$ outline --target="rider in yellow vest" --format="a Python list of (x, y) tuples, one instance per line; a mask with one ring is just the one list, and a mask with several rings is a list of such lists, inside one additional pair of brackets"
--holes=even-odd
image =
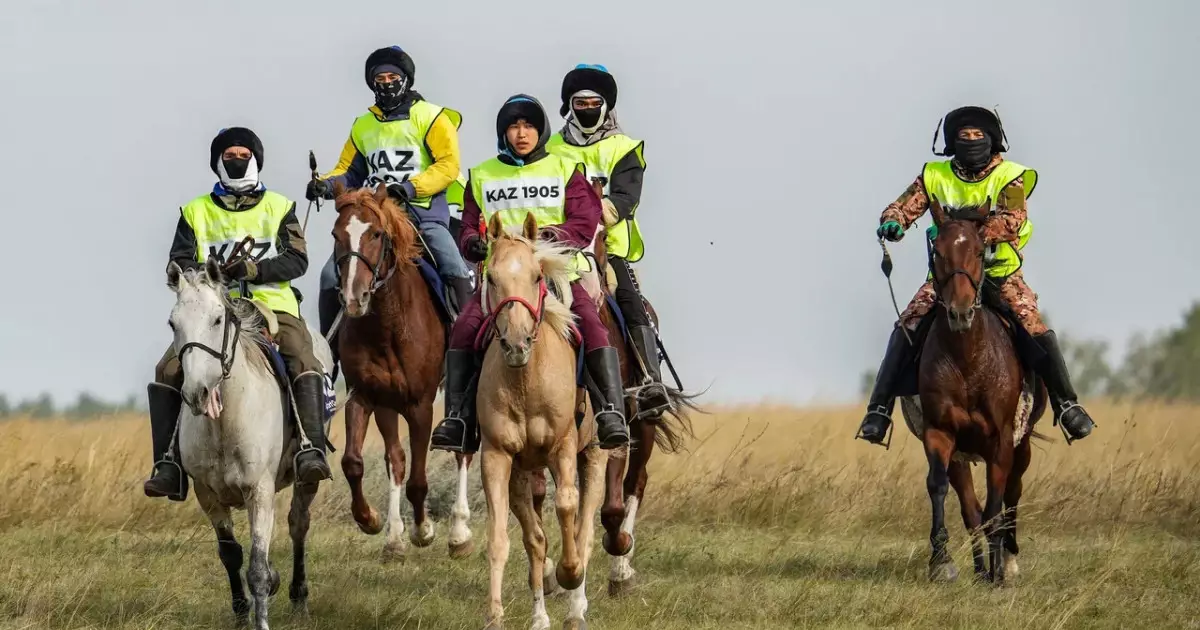
[(562, 82), (560, 115), (567, 117), (562, 130), (550, 138), (545, 149), (551, 153), (561, 155), (586, 166), (588, 178), (604, 180), (606, 193), (603, 199), (603, 219), (608, 232), (606, 243), (609, 262), (617, 278), (616, 300), (646, 372), (643, 385), (638, 391), (638, 412), (651, 416), (659, 414), (669, 408), (670, 401), (662, 384), (657, 338), (630, 264), (639, 261), (645, 251), (635, 213), (639, 206), (646, 163), (643, 156), (644, 142), (625, 135), (615, 113), (618, 92), (616, 81), (603, 65), (580, 65), (567, 73)]
[[(237, 244), (251, 236), (256, 244), (250, 257), (225, 267), (224, 273), (234, 284), (244, 280), (254, 300), (273, 310), (279, 322), (275, 339), (292, 383), (292, 389), (301, 426), (314, 447), (297, 456), (297, 480), (314, 484), (332, 476), (325, 458), (324, 406), (324, 374), (313, 352), (311, 336), (299, 313), (299, 301), (289, 282), (304, 275), (308, 264), (304, 235), (294, 211), (295, 203), (278, 193), (268, 190), (258, 178), (263, 162), (263, 148), (260, 140), (249, 128), (233, 127), (222, 130), (210, 144), (210, 166), (219, 179), (211, 192), (182, 205), (169, 259), (185, 270), (200, 268), (210, 256), (223, 261)], [(156, 366), (156, 381), (148, 386), (149, 405), (155, 463), (151, 478), (144, 483), (145, 495), (183, 501), (187, 495), (187, 479), (178, 465), (174, 435), (182, 404), (182, 366), (172, 346)], [(237, 297), (240, 289), (231, 286), (231, 295)]]
[[(1067, 367), (1054, 332), (1046, 327), (1038, 311), (1036, 296), (1023, 279), (1021, 250), (1033, 232), (1027, 213), (1027, 199), (1036, 187), (1038, 172), (1002, 158), (1001, 153), (1008, 150), (1001, 122), (991, 110), (974, 106), (956, 109), (945, 116), (943, 131), (947, 147), (938, 155), (953, 156), (950, 160), (928, 163), (912, 185), (882, 213), (876, 235), (897, 242), (908, 228), (927, 211), (933, 198), (944, 208), (978, 207), (992, 202), (991, 214), (979, 229), (986, 246), (986, 274), (998, 287), (999, 295), (1012, 309), (1018, 320), (1046, 352), (1046, 356), (1036, 367), (1049, 392), (1055, 417), (1070, 442), (1088, 436), (1095, 424), (1081, 405), (1069, 378)], [(921, 287), (895, 326), (879, 369), (859, 436), (873, 444), (882, 444), (890, 425), (898, 377), (914, 358), (902, 328), (914, 331), (937, 302), (931, 279)]]
[[(411, 57), (397, 46), (374, 50), (365, 62), (365, 80), (374, 93), (376, 105), (355, 120), (337, 166), (323, 178), (310, 182), (306, 194), (309, 199), (332, 198), (333, 181), (340, 180), (348, 189), (363, 186), (375, 187), (381, 182), (386, 184), (390, 193), (409, 213), (431, 253), (440, 275), (452, 289), (460, 309), (471, 298), (472, 286), (470, 270), (460, 255), (449, 229), (450, 216), (446, 192), (460, 175), (460, 160), (457, 130), (462, 118), (457, 111), (430, 103), (411, 87), (415, 77), (415, 66)], [(332, 254), (321, 272), (319, 300), (320, 330), (327, 335), (340, 308), (335, 261)]]
[[(506, 101), (496, 118), (499, 154), (470, 170), (464, 198), (463, 229), (459, 242), (463, 255), (473, 262), (483, 262), (489, 253), (481, 230), (494, 215), (499, 215), (506, 230), (517, 232), (527, 216), (533, 214), (542, 233), (540, 237), (579, 249), (592, 245), (602, 216), (600, 200), (586, 178), (583, 164), (547, 152), (544, 147), (550, 131), (546, 113), (536, 98), (517, 94)], [(445, 402), (446, 417), (433, 432), (431, 446), (436, 449), (472, 453), (480, 447), (474, 407), (477, 360), (474, 344), (485, 317), (478, 290), (453, 324), (446, 356)], [(623, 389), (617, 350), (611, 344), (596, 307), (579, 282), (570, 283), (574, 298), (571, 306), (585, 344), (585, 363), (601, 394), (594, 407), (600, 446), (608, 450), (629, 442), (624, 415)]]

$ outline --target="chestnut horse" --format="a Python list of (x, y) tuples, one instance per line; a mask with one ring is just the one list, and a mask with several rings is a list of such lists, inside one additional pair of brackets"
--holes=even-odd
[[(338, 334), (342, 371), (349, 391), (353, 392), (345, 408), (346, 448), (341, 463), (352, 493), (352, 515), (362, 531), (374, 535), (383, 529), (380, 516), (363, 495), (362, 482), (364, 471), (362, 450), (369, 418), (373, 413), (385, 446), (385, 461), (390, 483), (384, 555), (399, 555), (405, 553), (404, 526), (400, 516), (400, 489), (404, 482), (406, 462), (399, 435), (398, 413), (408, 424), (413, 462), (405, 492), (415, 514), (411, 542), (420, 548), (432, 544), (436, 533), (425, 508), (428, 491), (426, 465), (433, 419), (433, 403), (442, 380), (447, 335), (429, 289), (415, 263), (420, 254), (417, 232), (404, 209), (388, 196), (386, 186), (348, 191), (339, 183), (335, 184), (335, 205), (338, 215), (333, 232), (340, 293), (346, 317)], [(455, 557), (470, 553), (469, 512), (462, 491), (452, 513), (450, 552)], [(465, 488), (468, 456), (458, 455), (459, 488)]]
[[(998, 584), (1017, 573), (1016, 509), (1022, 493), (1022, 476), (1030, 464), (1033, 427), (1045, 410), (1045, 387), (1021, 362), (1009, 327), (991, 307), (984, 305), (986, 247), (979, 233), (979, 222), (986, 218), (988, 208), (965, 208), (947, 212), (934, 202), (931, 211), (940, 230), (932, 245), (932, 271), (938, 306), (922, 350), (918, 370), (919, 415), (924, 424), (921, 437), (929, 465), (927, 483), (932, 509), (930, 580), (953, 581), (958, 575), (947, 550), (948, 536), (944, 521), (944, 504), (949, 484), (958, 492), (964, 524), (971, 533), (975, 575)], [(982, 512), (973, 485), (970, 460), (986, 462), (987, 496)], [(981, 524), (989, 545), (990, 573), (978, 535)]]

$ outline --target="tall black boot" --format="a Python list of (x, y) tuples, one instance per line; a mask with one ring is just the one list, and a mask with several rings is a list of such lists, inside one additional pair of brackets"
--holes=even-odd
[(181, 467), (178, 456), (176, 429), (182, 405), (182, 397), (178, 389), (159, 383), (150, 383), (147, 389), (152, 435), (154, 466), (151, 478), (144, 482), (144, 493), (149, 497), (167, 497), (173, 501), (185, 501), (188, 493), (188, 480)]
[(1091, 432), (1095, 425), (1089, 415), (1077, 401), (1077, 395), (1070, 380), (1065, 360), (1057, 341), (1054, 331), (1050, 331), (1034, 337), (1047, 353), (1040, 366), (1039, 371), (1047, 388), (1056, 422), (1061, 426), (1068, 443), (1087, 437)]
[(660, 370), (660, 362), (656, 334), (652, 327), (646, 326), (635, 326), (630, 329), (630, 333), (634, 346), (646, 368), (646, 377), (650, 382), (639, 389), (637, 396), (639, 417), (656, 417), (669, 409), (671, 405), (666, 389), (663, 385)]
[(451, 349), (446, 352), (446, 375), (444, 392), (445, 402), (445, 417), (432, 433), (431, 447), (435, 449), (466, 453), (475, 453), (479, 450), (480, 440), (475, 411), (476, 381), (476, 367), (475, 352), (471, 350), (457, 350)]
[(470, 278), (448, 278), (447, 281), (450, 284), (453, 291), (456, 303), (457, 311), (461, 312), (472, 297), (473, 293), (472, 282)]
[[(337, 287), (321, 290), (318, 295), (319, 327), (322, 336), (327, 336), (341, 308)], [(328, 369), (332, 379), (336, 382), (339, 371), (339, 346), (336, 334), (333, 338), (329, 339), (329, 343), (333, 364)]]
[(882, 445), (892, 422), (891, 415), (894, 408), (895, 398), (892, 394), (897, 379), (910, 355), (910, 345), (901, 326), (896, 326), (891, 334), (883, 359), (879, 368), (868, 404), (866, 413), (856, 437), (861, 438), (873, 444)]
[(605, 347), (589, 351), (585, 358), (586, 366), (602, 398), (593, 405), (599, 442), (602, 449), (613, 449), (628, 443), (630, 438), (624, 413), (624, 393), (620, 371), (619, 355), (615, 347)]
[(295, 457), (296, 482), (314, 483), (333, 478), (326, 456), (327, 443), (325, 432), (324, 377), (317, 372), (309, 371), (298, 375), (292, 384), (292, 391), (295, 401), (297, 417), (309, 444), (302, 448)]

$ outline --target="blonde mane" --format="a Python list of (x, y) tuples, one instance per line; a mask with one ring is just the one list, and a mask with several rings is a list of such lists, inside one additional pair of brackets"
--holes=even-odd
[[(543, 308), (543, 325), (549, 326), (557, 334), (570, 342), (575, 338), (571, 328), (576, 319), (571, 310), (572, 294), (570, 275), (575, 254), (575, 249), (549, 241), (532, 241), (519, 234), (506, 233), (499, 239), (516, 242), (532, 248), (534, 261), (538, 264), (549, 289)], [(488, 304), (488, 284), (486, 274), (480, 281), (482, 288), (482, 304)]]

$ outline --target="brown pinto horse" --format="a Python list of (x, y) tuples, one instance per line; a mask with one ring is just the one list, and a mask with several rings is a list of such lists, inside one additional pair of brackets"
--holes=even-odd
[[(635, 572), (631, 564), (637, 511), (642, 502), (648, 478), (647, 466), (656, 444), (666, 453), (676, 453), (682, 449), (686, 440), (695, 436), (686, 411), (701, 411), (694, 401), (698, 394), (687, 394), (668, 386), (666, 390), (673, 410), (663, 414), (639, 417), (636, 392), (642, 384), (642, 374), (636, 357), (626, 341), (616, 318), (606, 303), (614, 289), (607, 280), (608, 270), (606, 243), (607, 230), (601, 229), (594, 240), (593, 255), (597, 268), (602, 292), (598, 306), (602, 322), (608, 330), (610, 342), (618, 350), (622, 380), (626, 389), (625, 412), (629, 420), (630, 446), (609, 451), (605, 474), (606, 493), (600, 514), (605, 533), (602, 540), (603, 547), (612, 558), (608, 588), (611, 597), (627, 593), (635, 584)], [(546, 491), (544, 471), (533, 474), (532, 480), (536, 513), (541, 514)], [(644, 300), (648, 315), (657, 329), (659, 319), (649, 300)], [(593, 177), (593, 186), (601, 198), (603, 182)]]
[[(922, 440), (929, 465), (927, 487), (932, 506), (930, 580), (953, 581), (958, 575), (947, 549), (948, 538), (943, 510), (949, 484), (957, 491), (966, 528), (971, 532), (975, 575), (998, 584), (1017, 575), (1016, 512), (1023, 488), (1021, 479), (1030, 462), (1033, 429), (1046, 407), (1046, 387), (1022, 365), (1008, 325), (993, 309), (984, 305), (986, 247), (979, 234), (979, 222), (986, 218), (987, 207), (944, 211), (935, 201), (932, 210), (939, 232), (931, 247), (933, 279), (938, 298), (935, 317), (924, 343), (918, 369), (919, 415), (924, 429), (912, 428)], [(982, 510), (974, 489), (970, 464), (980, 459), (987, 464), (987, 500)], [(981, 524), (989, 545), (990, 573), (979, 536)]]
[[(426, 465), (433, 419), (433, 403), (442, 380), (446, 340), (445, 329), (428, 288), (415, 263), (420, 254), (417, 232), (404, 210), (389, 197), (385, 186), (348, 191), (339, 183), (335, 184), (335, 205), (338, 215), (333, 232), (340, 293), (346, 316), (338, 335), (343, 375), (352, 394), (345, 411), (346, 449), (341, 463), (352, 493), (352, 515), (362, 531), (374, 535), (383, 530), (380, 515), (365, 498), (362, 488), (364, 470), (362, 450), (368, 423), (372, 413), (385, 445), (385, 464), (390, 478), (385, 557), (405, 553), (404, 525), (400, 515), (400, 489), (404, 484), (406, 461), (399, 434), (398, 413), (408, 424), (413, 462), (405, 493), (413, 508), (414, 520), (411, 542), (420, 548), (432, 544), (436, 533), (425, 508), (428, 491)], [(469, 553), (470, 531), (465, 527), (468, 516), (456, 506), (451, 538), (458, 529), (466, 530), (466, 538), (451, 546), (452, 556)], [(469, 459), (459, 454), (459, 472), (464, 478)]]

